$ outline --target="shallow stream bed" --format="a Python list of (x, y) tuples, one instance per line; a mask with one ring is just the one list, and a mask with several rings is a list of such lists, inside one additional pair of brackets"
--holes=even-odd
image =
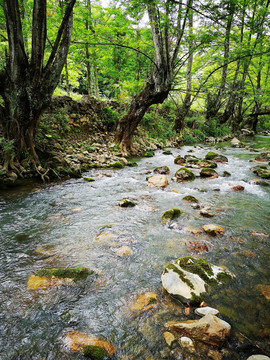
[[(163, 337), (165, 321), (195, 318), (183, 314), (183, 305), (172, 299), (162, 291), (161, 274), (164, 268), (170, 261), (189, 254), (185, 242), (197, 238), (187, 228), (200, 228), (205, 224), (213, 223), (224, 227), (226, 234), (213, 238), (201, 233), (200, 238), (211, 243), (211, 251), (198, 255), (214, 264), (226, 266), (237, 278), (227, 285), (217, 288), (207, 295), (205, 302), (220, 311), (221, 317), (232, 325), (232, 336), (224, 354), (224, 359), (245, 359), (255, 353), (270, 354), (270, 301), (263, 296), (258, 285), (270, 285), (269, 277), (270, 241), (270, 187), (256, 185), (250, 181), (256, 177), (249, 169), (255, 164), (249, 161), (258, 155), (247, 150), (227, 147), (219, 152), (228, 157), (228, 163), (217, 165), (218, 179), (204, 179), (197, 177), (193, 182), (177, 183), (171, 179), (180, 166), (173, 163), (176, 156), (189, 154), (188, 150), (194, 150), (193, 154), (202, 159), (213, 147), (184, 147), (180, 149), (172, 149), (172, 155), (165, 155), (157, 151), (154, 157), (137, 160), (139, 166), (120, 170), (94, 170), (83, 175), (93, 177), (95, 182), (88, 182), (83, 179), (73, 179), (55, 184), (34, 186), (0, 192), (0, 256), (1, 260), (0, 277), (0, 360), (53, 360), (82, 359), (83, 355), (70, 353), (63, 345), (62, 339), (69, 330), (76, 330), (103, 337), (115, 345), (117, 352), (115, 359), (123, 360), (156, 359), (186, 359), (180, 355), (171, 354)], [(52, 267), (69, 267), (85, 266), (95, 271), (82, 286), (65, 286), (36, 292), (27, 290), (27, 278), (38, 269)], [(138, 295), (149, 291), (159, 294), (156, 309), (135, 316), (128, 307)], [(170, 167), (169, 185), (164, 189), (147, 186), (146, 177), (151, 175), (154, 168), (164, 165)], [(187, 195), (193, 195), (202, 203), (210, 207), (216, 216), (210, 219), (202, 217), (196, 209), (181, 199)], [(171, 228), (162, 224), (161, 215), (170, 208), (179, 208), (185, 212)], [(137, 201), (137, 206), (130, 208), (122, 208), (116, 205), (125, 198)], [(269, 137), (261, 137), (256, 139), (256, 147), (269, 146)], [(131, 254), (121, 257), (116, 251), (123, 246), (129, 247)], [(237, 185), (244, 185), (244, 191), (234, 192), (231, 188)], [(97, 240), (97, 236), (102, 233), (111, 234), (102, 239)], [(223, 171), (231, 172), (231, 177), (223, 177)]]

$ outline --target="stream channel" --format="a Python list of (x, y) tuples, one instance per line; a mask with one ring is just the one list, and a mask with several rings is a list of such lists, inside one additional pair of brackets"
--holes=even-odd
[[(270, 214), (269, 209), (270, 187), (255, 185), (252, 181), (256, 176), (249, 170), (257, 163), (249, 162), (259, 154), (246, 149), (227, 147), (220, 151), (210, 146), (195, 147), (185, 146), (180, 149), (171, 149), (173, 155), (164, 155), (160, 149), (152, 158), (135, 159), (139, 166), (117, 170), (93, 170), (83, 175), (93, 177), (95, 182), (88, 182), (83, 179), (72, 179), (52, 184), (42, 185), (38, 184), (0, 192), (0, 255), (1, 259), (0, 278), (0, 360), (49, 360), (84, 359), (83, 355), (70, 352), (63, 344), (63, 338), (68, 331), (76, 330), (105, 338), (117, 348), (115, 359), (123, 360), (170, 359), (187, 359), (180, 353), (176, 356), (171, 353), (163, 337), (165, 323), (170, 320), (198, 318), (193, 312), (188, 316), (183, 313), (184, 305), (165, 294), (161, 284), (161, 275), (164, 268), (169, 262), (182, 256), (191, 255), (202, 257), (213, 264), (225, 266), (237, 276), (234, 281), (212, 290), (206, 297), (207, 304), (218, 309), (222, 318), (232, 325), (232, 336), (225, 349), (223, 359), (246, 359), (253, 354), (270, 354), (270, 302), (261, 293), (259, 285), (269, 285), (270, 238), (265, 235), (270, 233)], [(214, 179), (197, 178), (191, 182), (177, 183), (171, 179), (180, 166), (173, 163), (177, 155), (185, 156), (191, 148), (194, 155), (203, 159), (208, 151), (216, 151), (228, 157), (228, 163), (219, 163), (216, 170), (220, 176)], [(82, 285), (55, 287), (46, 290), (32, 291), (27, 289), (27, 278), (39, 269), (54, 267), (70, 267), (83, 266), (95, 271)], [(226, 230), (224, 236), (210, 237), (202, 232), (199, 238), (211, 242), (210, 251), (198, 255), (188, 251), (185, 242), (190, 239), (199, 239), (187, 230), (211, 223), (222, 226)], [(158, 296), (157, 306), (153, 309), (135, 316), (129, 306), (136, 297), (144, 292), (155, 292)], [(170, 167), (169, 184), (165, 189), (147, 186), (147, 173), (162, 165)], [(189, 203), (182, 200), (185, 195), (192, 195), (211, 208), (215, 215), (212, 219), (202, 217)], [(161, 219), (163, 212), (172, 208), (178, 208), (186, 212), (177, 219), (174, 229), (163, 225)], [(259, 148), (270, 147), (269, 137), (260, 136), (252, 146)], [(130, 208), (122, 208), (116, 205), (125, 198), (137, 201), (137, 206)], [(127, 245), (132, 253), (122, 257), (117, 254), (117, 249)], [(236, 185), (244, 185), (245, 191), (234, 192), (231, 188)], [(96, 240), (101, 232), (109, 233), (107, 240)], [(222, 176), (225, 170), (231, 173), (230, 177)]]

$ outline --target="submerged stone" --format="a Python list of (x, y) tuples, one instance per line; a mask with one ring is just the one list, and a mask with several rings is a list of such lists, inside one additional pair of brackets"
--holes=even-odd
[(168, 179), (166, 175), (155, 175), (149, 178), (148, 179), (148, 185), (150, 186), (161, 187), (163, 188), (167, 186), (168, 184)]
[(227, 171), (224, 171), (223, 174), (224, 177), (228, 177), (231, 176), (231, 173)]
[(242, 191), (246, 188), (243, 187), (245, 186), (238, 185), (234, 186), (231, 188), (234, 192)]
[(172, 152), (169, 150), (165, 150), (164, 152), (163, 150), (163, 155), (172, 155)]
[(213, 224), (209, 224), (207, 225), (203, 225), (202, 227), (205, 232), (213, 236), (220, 235), (224, 234), (225, 230), (220, 226)]
[(171, 347), (172, 343), (176, 340), (173, 334), (167, 331), (163, 333), (164, 338), (168, 346)]
[(132, 251), (130, 247), (127, 246), (123, 246), (115, 249), (112, 250), (119, 256), (122, 257), (132, 254)]
[(170, 172), (170, 168), (169, 170), (168, 166), (160, 166), (162, 167), (158, 167), (154, 169), (154, 173), (163, 174), (169, 174)]
[(206, 177), (217, 178), (218, 176), (217, 172), (214, 169), (210, 168), (203, 168), (200, 173), (201, 178), (202, 177)]
[(177, 182), (187, 181), (194, 180), (195, 178), (195, 176), (192, 171), (191, 171), (185, 167), (181, 167), (175, 174), (175, 175)]
[(231, 328), (230, 324), (224, 321), (213, 315), (207, 315), (198, 320), (192, 320), (176, 322), (172, 321), (168, 322), (165, 326), (179, 334), (187, 336), (197, 341), (199, 341), (215, 346), (221, 346), (224, 342), (230, 335)]
[(88, 350), (92, 349), (88, 347), (92, 346), (100, 348), (105, 349), (108, 357), (108, 355), (112, 356), (116, 351), (115, 347), (107, 341), (105, 340), (99, 339), (98, 337), (77, 331), (71, 331), (66, 334), (66, 335), (64, 339), (64, 343), (69, 349), (71, 351), (84, 353), (86, 351), (89, 357), (89, 353)]
[(184, 157), (183, 159), (183, 157), (179, 155), (179, 156), (176, 157), (174, 161), (175, 164), (181, 165), (185, 164), (185, 160), (186, 161)]
[(71, 279), (75, 281), (82, 279), (86, 279), (88, 275), (93, 274), (93, 271), (92, 271), (85, 267), (83, 267), (77, 266), (79, 267), (71, 268), (56, 268), (42, 269), (37, 271), (38, 276), (50, 278), (55, 277), (62, 279), (67, 279), (65, 278)]
[(193, 252), (207, 252), (211, 249), (211, 245), (209, 242), (202, 240), (188, 240), (185, 242), (187, 247), (188, 251)]
[(83, 347), (83, 355), (92, 359), (93, 360), (103, 360), (103, 359), (108, 357), (109, 355), (106, 349), (103, 348), (99, 346), (91, 345), (86, 345), (84, 346)]
[(146, 157), (153, 157), (155, 155), (153, 151), (148, 151), (144, 153), (143, 156)]
[(97, 241), (103, 242), (107, 242), (115, 240), (117, 236), (115, 234), (108, 232), (101, 232), (96, 238)]
[(138, 163), (134, 161), (128, 161), (127, 164), (128, 167), (137, 167), (138, 165)]
[(142, 311), (146, 311), (151, 309), (156, 306), (157, 300), (157, 294), (155, 293), (148, 292), (138, 296), (130, 305), (129, 307), (131, 311), (137, 311), (141, 312)]
[(161, 276), (162, 284), (165, 290), (170, 294), (185, 302), (190, 302), (194, 304), (200, 304), (203, 295), (210, 286), (215, 286), (222, 283), (226, 280), (232, 278), (232, 274), (222, 268), (216, 266), (211, 264), (205, 260), (188, 256), (180, 258), (166, 266)]
[(270, 285), (257, 285), (257, 289), (260, 291), (261, 295), (262, 295), (268, 300), (270, 300)]
[(38, 290), (42, 289), (43, 290), (47, 289), (51, 287), (57, 287), (61, 286), (65, 283), (71, 282), (74, 280), (67, 278), (66, 279), (55, 277), (52, 278), (44, 276), (31, 275), (28, 280), (27, 285), (28, 290)]
[(197, 203), (199, 202), (199, 200), (195, 198), (195, 197), (191, 195), (186, 195), (188, 196), (183, 197), (183, 200), (188, 202)]
[(209, 217), (214, 217), (214, 214), (207, 209), (202, 209), (201, 208), (200, 213), (201, 216), (211, 218)]
[(162, 216), (162, 221), (163, 223), (167, 223), (170, 219), (171, 220), (178, 218), (181, 214), (182, 213), (180, 209), (172, 208), (174, 209), (171, 209), (165, 212), (164, 213)]
[(120, 203), (119, 206), (122, 207), (126, 208), (127, 207), (134, 207), (138, 204), (135, 202), (127, 199), (123, 199)]
[(96, 180), (90, 177), (84, 177), (83, 179), (86, 181), (90, 182), (94, 182)]

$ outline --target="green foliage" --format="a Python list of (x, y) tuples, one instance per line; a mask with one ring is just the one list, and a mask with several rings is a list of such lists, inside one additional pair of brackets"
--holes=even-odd
[(103, 124), (107, 127), (108, 131), (110, 131), (115, 130), (118, 120), (120, 116), (118, 112), (114, 110), (110, 107), (106, 107), (102, 110), (101, 115)]
[(10, 156), (14, 156), (15, 154), (14, 140), (8, 140), (3, 137), (0, 137), (0, 150), (9, 155)]

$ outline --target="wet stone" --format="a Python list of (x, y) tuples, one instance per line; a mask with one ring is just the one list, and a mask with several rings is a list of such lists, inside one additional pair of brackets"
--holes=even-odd
[(157, 175), (150, 177), (148, 180), (148, 185), (151, 186), (165, 188), (167, 185), (168, 187), (168, 179), (166, 175)]
[(215, 315), (216, 317), (219, 313), (220, 312), (216, 309), (209, 307), (200, 307), (195, 309), (195, 313), (200, 316), (211, 315)]

